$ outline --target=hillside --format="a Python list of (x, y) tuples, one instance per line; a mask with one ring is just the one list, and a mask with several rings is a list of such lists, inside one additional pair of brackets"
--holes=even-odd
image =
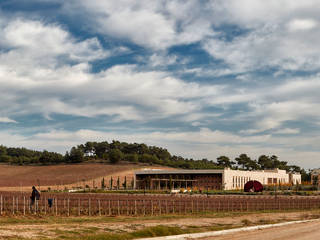
[(67, 164), (44, 166), (24, 166), (0, 165), (0, 191), (8, 191), (6, 190), (15, 191), (29, 191), (33, 185), (38, 187), (40, 185), (40, 189), (47, 190), (49, 186), (52, 189), (60, 189), (84, 186), (88, 185), (91, 187), (95, 186), (100, 187), (102, 178), (105, 177), (105, 183), (109, 188), (109, 181), (112, 175), (113, 179), (113, 184), (115, 187), (118, 176), (120, 178), (120, 182), (123, 183), (125, 175), (127, 177), (128, 185), (130, 185), (134, 171), (137, 170), (147, 168), (164, 168), (162, 167), (151, 167), (150, 165), (126, 163), (113, 164), (91, 163), (83, 163), (79, 164)]

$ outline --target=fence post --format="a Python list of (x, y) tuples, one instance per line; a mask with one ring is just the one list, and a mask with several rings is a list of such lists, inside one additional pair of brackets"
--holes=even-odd
[(67, 212), (68, 210), (67, 215), (70, 216), (70, 200), (68, 197), (67, 204), (67, 209), (68, 207)]
[(56, 217), (58, 214), (58, 202), (57, 204), (58, 200), (59, 199), (55, 198), (55, 203)]
[(109, 200), (109, 205), (108, 203), (109, 209), (109, 216), (111, 216), (111, 200)]
[(146, 214), (146, 209), (145, 204), (145, 200), (143, 198), (143, 207), (144, 217)]
[(193, 210), (194, 207), (194, 202), (195, 201), (191, 200), (191, 212), (193, 215), (194, 209)]
[(12, 213), (14, 216), (14, 210), (15, 204), (14, 206), (15, 202), (14, 196), (13, 196), (12, 209)]
[(161, 208), (161, 200), (158, 201), (159, 209), (159, 215), (163, 214), (162, 213)]
[(166, 214), (168, 214), (168, 200), (166, 198)]
[(1, 194), (1, 204), (0, 208), (1, 214), (2, 216), (3, 210), (3, 196)]
[(101, 203), (99, 198), (98, 202), (99, 214), (99, 216), (101, 216)]
[(24, 204), (23, 213), (25, 216), (25, 209), (26, 211), (25, 204), (25, 195), (24, 197)]
[(136, 200), (134, 200), (135, 210), (135, 215), (137, 215), (137, 204)]
[(120, 216), (121, 215), (120, 204), (120, 199), (118, 199), (118, 215)]
[(173, 200), (172, 203), (173, 211), (173, 215), (175, 212), (175, 200)]
[(44, 212), (46, 216), (46, 198), (44, 198)]
[(126, 205), (127, 215), (129, 215), (129, 207), (128, 200), (126, 200)]
[(89, 207), (88, 205), (88, 213), (90, 217), (91, 215), (91, 198), (89, 198), (88, 203)]
[(78, 202), (78, 216), (82, 215), (81, 214), (81, 202), (79, 201), (81, 201), (79, 197)]
[(154, 212), (153, 205), (153, 200), (150, 200), (151, 204), (151, 214), (153, 217), (153, 210)]

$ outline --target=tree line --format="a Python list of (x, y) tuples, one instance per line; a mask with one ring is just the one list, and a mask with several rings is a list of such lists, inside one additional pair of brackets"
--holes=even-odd
[(6, 163), (23, 165), (34, 164), (40, 164), (44, 165), (66, 163), (79, 163), (93, 159), (98, 159), (103, 162), (116, 163), (123, 161), (138, 163), (157, 164), (176, 168), (189, 169), (216, 169), (228, 167), (232, 169), (255, 170), (272, 169), (277, 168), (293, 172), (299, 172), (306, 175), (305, 170), (295, 165), (290, 165), (285, 161), (280, 161), (278, 157), (274, 155), (270, 156), (262, 155), (256, 160), (251, 158), (246, 154), (241, 154), (233, 160), (226, 156), (219, 156), (216, 161), (205, 159), (198, 159), (186, 158), (170, 154), (168, 150), (164, 148), (153, 146), (149, 146), (143, 143), (128, 143), (113, 140), (112, 142), (102, 141), (104, 142), (88, 142), (73, 147), (64, 155), (54, 152), (29, 150), (25, 148), (16, 148), (0, 146), (0, 162)]

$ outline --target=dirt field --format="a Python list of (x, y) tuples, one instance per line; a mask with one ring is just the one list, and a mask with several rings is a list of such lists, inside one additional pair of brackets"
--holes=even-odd
[[(1, 219), (0, 239), (7, 239), (12, 238), (16, 239), (25, 238), (40, 239), (44, 237), (59, 239), (72, 239), (100, 234), (124, 234), (151, 227), (162, 226), (176, 228), (188, 232), (193, 231), (197, 232), (202, 231), (208, 231), (262, 224), (276, 223), (280, 222), (305, 219), (309, 219), (319, 217), (319, 212), (311, 212), (272, 213), (252, 214), (248, 214), (236, 215), (235, 213), (228, 215), (216, 215), (200, 217), (143, 218), (139, 219), (135, 218), (99, 218), (49, 219), (21, 219), (17, 220), (5, 218)], [(223, 239), (242, 239), (251, 240), (259, 238), (236, 238), (229, 236), (229, 238), (220, 238)], [(271, 238), (266, 237), (258, 239), (293, 239), (297, 238)], [(304, 228), (309, 231), (317, 227), (314, 224), (310, 229)], [(289, 227), (294, 230), (294, 226)], [(319, 239), (317, 238), (307, 238), (310, 239)], [(89, 239), (95, 239), (93, 236)], [(250, 233), (250, 236), (255, 236)]]
[(105, 182), (107, 186), (111, 176), (113, 176), (114, 184), (115, 186), (118, 176), (120, 177), (121, 183), (126, 175), (129, 185), (135, 170), (147, 168), (168, 169), (165, 167), (152, 167), (139, 164), (125, 164), (121, 163), (116, 165), (95, 163), (85, 163), (83, 164), (68, 164), (48, 166), (22, 166), (0, 165), (0, 191), (30, 191), (30, 186), (41, 186), (42, 189), (46, 189), (49, 187), (52, 189), (64, 189), (65, 187), (70, 188), (76, 186), (82, 186), (89, 185), (91, 188), (94, 185), (100, 187), (101, 181), (104, 176)]

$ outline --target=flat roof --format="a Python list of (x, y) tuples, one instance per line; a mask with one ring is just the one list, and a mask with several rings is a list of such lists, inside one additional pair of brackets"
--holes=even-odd
[(151, 170), (135, 171), (135, 175), (142, 175), (149, 174), (147, 175), (155, 174), (153, 175), (162, 174), (222, 174), (224, 171), (224, 169), (219, 169), (201, 170), (158, 170), (154, 169), (156, 170)]

